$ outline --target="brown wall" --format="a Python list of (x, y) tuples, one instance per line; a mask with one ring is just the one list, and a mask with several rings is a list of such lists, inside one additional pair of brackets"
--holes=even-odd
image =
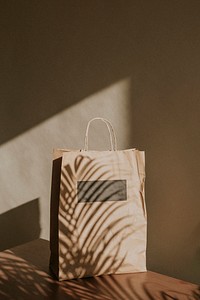
[[(56, 146), (81, 147), (86, 123), (91, 117), (98, 115), (106, 117), (113, 122), (117, 132), (120, 148), (135, 147), (146, 151), (146, 198), (148, 213), (148, 243), (147, 260), (149, 269), (195, 282), (200, 281), (200, 186), (199, 182), (200, 164), (199, 152), (200, 146), (200, 100), (200, 1), (46, 1), (12, 1), (0, 1), (1, 42), (0, 71), (0, 149), (1, 153), (0, 190), (0, 214), (35, 199), (40, 199), (42, 237), (48, 237), (49, 225), (49, 190), (51, 166), (51, 149)], [(104, 133), (96, 145), (104, 147)], [(94, 143), (95, 133), (91, 137)]]

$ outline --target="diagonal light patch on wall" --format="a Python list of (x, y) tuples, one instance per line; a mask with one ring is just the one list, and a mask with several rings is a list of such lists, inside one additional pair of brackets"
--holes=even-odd
[[(0, 214), (27, 202), (31, 199), (40, 198), (41, 230), (41, 237), (48, 238), (49, 231), (49, 204), (51, 176), (51, 169), (52, 149), (56, 147), (73, 148), (79, 149), (83, 148), (83, 144), (86, 125), (89, 120), (96, 116), (104, 117), (110, 120), (113, 124), (117, 134), (118, 140), (118, 148), (124, 148), (135, 146), (130, 143), (130, 78), (125, 78), (90, 96), (76, 104), (70, 107), (17, 137), (6, 143), (0, 147), (0, 163), (1, 167), (0, 172)], [(90, 146), (97, 149), (108, 149), (109, 145), (108, 134), (104, 125), (99, 123), (92, 125), (90, 136)]]

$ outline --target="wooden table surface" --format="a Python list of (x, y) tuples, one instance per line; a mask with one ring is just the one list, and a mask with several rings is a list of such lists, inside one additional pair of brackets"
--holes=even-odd
[(77, 279), (61, 282), (54, 280), (50, 275), (48, 266), (49, 260), (49, 242), (45, 240), (40, 239), (2, 252), (0, 252), (0, 300), (9, 299), (17, 300), (30, 299), (57, 299), (104, 300), (129, 300), (162, 299), (167, 300), (176, 299), (185, 300), (200, 299), (200, 286), (199, 286), (149, 271), (144, 273), (127, 274), (119, 275), (110, 275), (91, 278)]

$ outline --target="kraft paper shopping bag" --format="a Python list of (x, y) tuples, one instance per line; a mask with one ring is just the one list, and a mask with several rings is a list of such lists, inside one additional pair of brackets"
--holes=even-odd
[[(114, 130), (110, 122), (102, 118), (94, 118), (87, 124), (85, 139), (85, 145), (83, 150), (54, 149), (52, 180), (50, 244), (51, 255), (50, 260), (50, 268), (59, 280), (63, 280), (107, 274), (116, 274), (146, 271), (146, 238), (147, 220), (144, 191), (145, 171), (145, 165), (144, 152), (135, 149), (117, 150), (116, 138)], [(91, 122), (98, 119), (102, 120), (106, 125), (109, 131), (111, 143), (111, 150), (95, 151), (88, 150), (88, 135)]]

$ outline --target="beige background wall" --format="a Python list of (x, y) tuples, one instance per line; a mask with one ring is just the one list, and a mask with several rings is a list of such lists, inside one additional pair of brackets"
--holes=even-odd
[[(82, 148), (85, 128), (88, 120), (95, 116), (104, 116), (112, 121), (117, 133), (119, 148), (136, 147), (146, 151), (146, 198), (148, 213), (148, 240), (147, 261), (149, 269), (194, 282), (200, 282), (200, 149), (200, 83), (200, 1), (58, 1), (0, 1), (1, 43), (0, 70), (0, 248), (4, 249), (41, 236), (45, 238), (49, 238), (49, 203), (51, 172), (51, 154), (54, 147)], [(93, 148), (103, 149), (110, 146), (105, 128), (98, 122), (91, 130), (90, 141)]]

